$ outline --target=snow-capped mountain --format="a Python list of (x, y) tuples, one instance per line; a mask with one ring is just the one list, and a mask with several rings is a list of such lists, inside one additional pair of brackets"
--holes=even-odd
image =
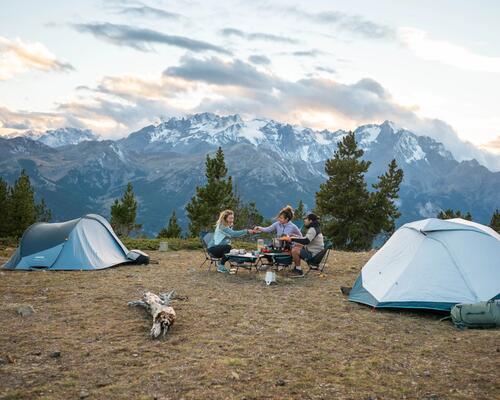
[[(33, 179), (39, 194), (44, 197), (59, 219), (71, 218), (90, 211), (109, 215), (109, 207), (114, 198), (121, 196), (127, 182), (131, 180), (140, 203), (138, 219), (150, 234), (158, 231), (165, 223), (172, 210), (176, 210), (181, 223), (185, 224), (184, 207), (195, 192), (195, 187), (204, 183), (204, 166), (206, 155), (221, 146), (224, 150), (227, 164), (239, 195), (246, 201), (255, 201), (262, 214), (271, 217), (286, 203), (296, 204), (302, 199), (310, 210), (314, 205), (315, 193), (325, 179), (324, 162), (333, 156), (339, 141), (346, 135), (347, 131), (320, 131), (266, 119), (243, 120), (239, 115), (219, 116), (208, 112), (183, 118), (172, 118), (156, 125), (150, 125), (117, 141), (83, 141), (63, 147), (47, 147), (41, 139), (35, 142), (26, 138), (0, 139), (0, 174), (12, 183), (22, 167), (26, 168)], [(373, 124), (360, 126), (355, 131), (358, 144), (365, 151), (364, 158), (372, 162), (367, 175), (368, 184), (374, 183), (379, 175), (386, 171), (388, 164), (394, 157), (405, 173), (400, 193), (401, 223), (435, 215), (440, 209), (455, 208), (471, 212), (477, 221), (488, 223), (495, 208), (499, 206), (500, 172), (494, 173), (474, 161), (458, 162), (443, 145), (428, 137), (416, 135), (410, 131), (387, 121), (379, 125)]]
[(48, 130), (45, 132), (28, 131), (22, 134), (16, 134), (8, 136), (8, 137), (12, 138), (21, 136), (32, 140), (41, 142), (50, 147), (56, 148), (68, 145), (74, 145), (83, 141), (98, 140), (98, 136), (88, 129), (83, 129), (67, 127), (53, 130)]

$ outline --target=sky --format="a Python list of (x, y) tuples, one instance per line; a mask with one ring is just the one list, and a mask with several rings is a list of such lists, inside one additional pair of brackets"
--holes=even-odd
[(396, 0), (363, 1), (359, 0), (339, 1), (216, 1), (164, 0), (126, 1), (0, 0), (0, 134), (20, 133), (29, 130), (40, 131), (68, 126), (91, 129), (102, 137), (117, 138), (165, 118), (206, 111), (221, 114), (238, 113), (247, 118), (262, 117), (318, 129), (353, 129), (360, 125), (390, 120), (419, 134), (430, 136), (442, 142), (460, 160), (474, 157), (496, 170), (500, 167), (500, 1), (457, 2), (452, 0), (403, 2)]

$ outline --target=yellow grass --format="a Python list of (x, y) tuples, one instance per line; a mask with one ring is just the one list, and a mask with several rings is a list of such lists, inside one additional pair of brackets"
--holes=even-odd
[[(245, 271), (227, 276), (197, 268), (202, 259), (200, 251), (181, 251), (165, 253), (150, 252), (160, 263), (147, 266), (122, 267), (90, 272), (0, 272), (0, 358), (13, 361), (0, 366), (0, 399), (71, 399), (87, 396), (91, 399), (352, 399), (492, 399), (500, 393), (499, 378), (500, 334), (498, 330), (457, 331), (450, 322), (439, 322), (440, 315), (414, 312), (378, 311), (350, 302), (340, 293), (339, 286), (351, 286), (370, 253), (333, 252), (325, 275), (312, 274), (304, 279), (291, 279), (281, 274), (277, 286), (267, 287), (261, 274)], [(165, 341), (153, 341), (147, 336), (152, 322), (141, 308), (127, 308), (127, 301), (138, 299), (144, 290), (163, 292), (172, 289), (187, 299), (174, 301), (178, 319)], [(15, 307), (22, 304), (32, 304), (36, 314), (24, 318), (16, 314)], [(54, 350), (62, 352), (59, 358), (49, 357)]]

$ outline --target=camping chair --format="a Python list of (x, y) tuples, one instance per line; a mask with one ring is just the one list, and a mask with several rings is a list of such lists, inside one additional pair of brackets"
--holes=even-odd
[(316, 270), (322, 272), (326, 265), (329, 255), (330, 251), (333, 247), (333, 243), (327, 240), (325, 244), (324, 249), (319, 252), (319, 253), (312, 257), (307, 260), (305, 260), (309, 268), (309, 270), (305, 273), (308, 274), (312, 270)]
[(212, 266), (216, 266), (221, 260), (221, 258), (214, 257), (214, 256), (209, 253), (208, 249), (208, 245), (212, 239), (214, 234), (211, 232), (206, 232), (204, 231), (200, 233), (199, 237), (202, 247), (204, 253), (205, 259), (199, 267), (200, 269), (208, 260), (209, 262), (208, 270), (209, 272)]

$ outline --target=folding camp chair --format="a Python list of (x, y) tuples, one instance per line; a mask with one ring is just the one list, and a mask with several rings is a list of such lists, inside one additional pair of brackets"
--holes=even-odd
[(329, 255), (330, 251), (333, 247), (333, 243), (330, 241), (326, 241), (324, 249), (312, 257), (307, 260), (305, 260), (309, 268), (309, 270), (305, 273), (308, 274), (312, 270), (316, 270), (322, 272), (326, 265)]
[(214, 234), (211, 232), (201, 232), (199, 237), (202, 247), (204, 253), (205, 259), (199, 267), (200, 269), (208, 260), (209, 262), (208, 270), (210, 271), (212, 265), (215, 266), (221, 261), (221, 258), (218, 258), (210, 254), (208, 250), (208, 245), (212, 239)]

